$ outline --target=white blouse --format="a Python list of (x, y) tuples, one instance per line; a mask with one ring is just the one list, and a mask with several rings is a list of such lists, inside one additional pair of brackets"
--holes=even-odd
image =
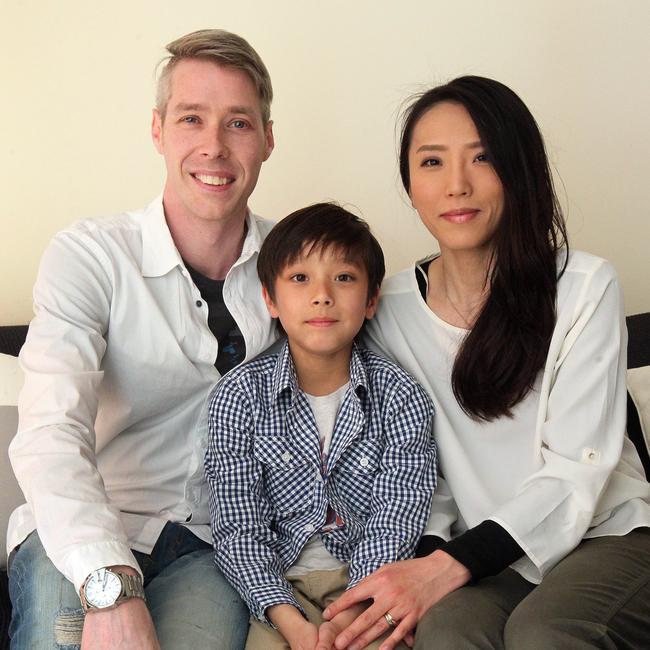
[(413, 266), (385, 281), (376, 317), (366, 325), (366, 343), (396, 360), (422, 384), (433, 399), (436, 410), (434, 426), (443, 481), (439, 483), (426, 533), (449, 540), (489, 518), (504, 528), (527, 554), (512, 566), (535, 584), (585, 537), (624, 534), (637, 527), (650, 525), (650, 493), (636, 449), (626, 435), (626, 333), (620, 288), (613, 268), (607, 261), (585, 253), (571, 251), (566, 270), (558, 283), (557, 320), (544, 369), (539, 374), (534, 389), (513, 410), (513, 418), (501, 417), (492, 422), (474, 421), (462, 411), (451, 390), (451, 372), (455, 356), (466, 331), (444, 322), (431, 311), (420, 294)]

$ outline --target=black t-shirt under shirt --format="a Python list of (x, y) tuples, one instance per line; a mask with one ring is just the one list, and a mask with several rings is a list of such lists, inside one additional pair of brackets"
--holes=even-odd
[(224, 280), (213, 280), (201, 274), (185, 262), (185, 265), (208, 308), (208, 325), (218, 342), (218, 353), (215, 362), (215, 366), (222, 375), (240, 363), (245, 357), (246, 351), (244, 338), (236, 322), (225, 305), (223, 294)]

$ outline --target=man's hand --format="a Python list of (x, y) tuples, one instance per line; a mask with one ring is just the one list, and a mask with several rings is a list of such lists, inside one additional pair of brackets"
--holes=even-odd
[(160, 650), (152, 620), (149, 612), (144, 601), (139, 598), (130, 598), (114, 608), (102, 611), (98, 610), (87, 612), (84, 623), (81, 650)]
[(384, 566), (362, 580), (359, 584), (342, 595), (324, 611), (324, 617), (331, 621), (342, 612), (367, 599), (375, 601), (337, 636), (334, 647), (338, 650), (360, 650), (391, 628), (383, 616), (389, 612), (397, 625), (390, 637), (380, 646), (380, 650), (392, 650), (401, 640), (412, 641), (411, 633), (426, 611), (443, 597), (468, 582), (471, 576), (465, 567), (443, 551), (437, 550), (428, 557), (398, 562)]

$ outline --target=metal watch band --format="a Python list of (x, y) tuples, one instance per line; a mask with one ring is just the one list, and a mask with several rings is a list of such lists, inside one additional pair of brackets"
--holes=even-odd
[[(133, 575), (124, 573), (106, 568), (105, 570), (117, 576), (121, 585), (121, 592), (113, 604), (104, 609), (110, 609), (131, 598), (139, 598), (146, 601), (145, 593), (142, 579), (139, 574)], [(82, 606), (85, 612), (98, 610), (98, 608), (90, 603), (87, 599), (85, 589), (91, 574), (84, 583), (80, 590), (80, 597)]]
[(121, 602), (121, 600), (131, 598), (140, 598), (146, 601), (145, 593), (141, 577), (138, 575), (134, 575), (117, 572), (113, 572), (121, 578), (123, 589), (122, 593), (116, 602)]

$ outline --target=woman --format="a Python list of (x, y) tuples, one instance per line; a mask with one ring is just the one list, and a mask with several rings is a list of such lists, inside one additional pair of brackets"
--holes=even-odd
[(604, 260), (565, 248), (566, 235), (539, 129), (524, 103), (505, 85), (480, 77), (463, 77), (424, 93), (405, 112), (399, 164), (403, 184), (424, 224), (438, 242), (441, 253), (390, 279), (385, 285), (377, 317), (367, 325), (370, 343), (396, 359), (428, 389), (436, 405), (435, 428), (443, 479), (436, 495), (420, 558), (384, 567), (339, 599), (326, 613), (331, 616), (361, 599), (374, 598), (374, 604), (337, 638), (337, 648), (358, 648), (391, 626), (396, 628), (386, 649), (417, 627), (416, 648), (648, 648), (650, 636), (650, 492), (636, 450), (624, 435), (626, 415), (626, 336), (620, 290), (612, 267)]

